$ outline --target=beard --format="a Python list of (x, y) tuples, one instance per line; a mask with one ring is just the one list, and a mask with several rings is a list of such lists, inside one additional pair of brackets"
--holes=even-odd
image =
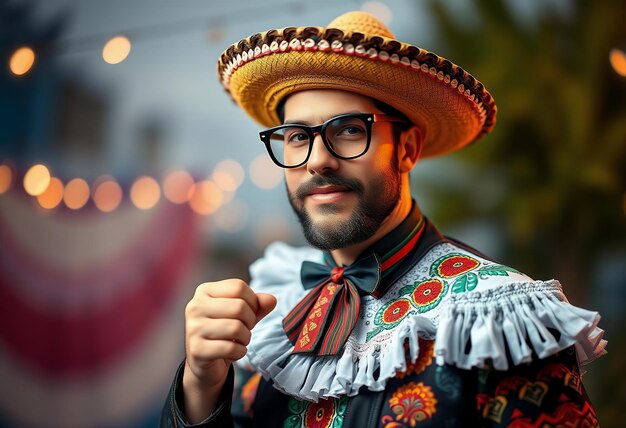
[[(362, 182), (356, 179), (344, 177), (335, 174), (317, 175), (307, 182), (303, 184), (293, 193), (287, 188), (289, 201), (302, 227), (304, 236), (310, 245), (322, 250), (331, 250), (348, 247), (366, 240), (373, 236), (380, 227), (382, 223), (391, 213), (399, 201), (401, 192), (401, 185), (400, 172), (392, 165), (388, 170), (373, 177), (370, 181), (370, 187), (366, 189)], [(342, 221), (328, 222), (314, 221), (304, 205), (304, 200), (307, 194), (314, 188), (327, 185), (341, 186), (356, 193), (358, 200), (356, 207), (348, 218)], [(340, 211), (340, 207), (336, 204), (322, 204), (318, 207), (319, 211), (330, 216)]]

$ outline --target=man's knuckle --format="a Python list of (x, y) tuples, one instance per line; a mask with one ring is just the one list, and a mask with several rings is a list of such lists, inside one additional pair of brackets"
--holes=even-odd
[(246, 302), (240, 299), (234, 299), (231, 303), (231, 308), (237, 318), (241, 319), (245, 316), (248, 306)]
[(234, 292), (238, 295), (242, 295), (245, 291), (247, 287), (247, 285), (243, 280), (239, 279), (231, 279), (229, 283), (229, 285)]

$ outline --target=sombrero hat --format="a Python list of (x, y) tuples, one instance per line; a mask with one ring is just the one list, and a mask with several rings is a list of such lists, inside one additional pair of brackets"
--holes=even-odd
[(454, 151), (475, 141), (490, 131), (495, 124), (496, 106), (490, 94), (477, 79), (450, 61), (424, 49), (396, 40), (388, 28), (373, 16), (364, 12), (350, 12), (336, 18), (326, 27), (288, 27), (255, 34), (232, 45), (224, 51), (218, 62), (218, 71), (221, 82), (234, 101), (255, 120), (265, 127), (280, 125), (277, 107), (282, 99), (297, 91), (325, 88), (351, 91), (379, 100), (399, 110), (421, 129), (424, 134), (422, 157), (431, 157)]

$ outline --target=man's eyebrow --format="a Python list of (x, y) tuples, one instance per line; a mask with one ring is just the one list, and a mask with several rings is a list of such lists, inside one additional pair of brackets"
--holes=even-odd
[[(318, 125), (321, 123), (314, 123), (310, 121), (306, 120), (290, 119), (292, 120), (286, 120), (282, 123), (285, 124), (295, 124), (311, 126)], [(352, 111), (348, 111), (340, 113), (336, 115), (330, 116), (324, 119), (322, 123), (334, 117), (339, 116), (345, 114), (361, 114), (365, 113), (359, 110), (350, 110)]]

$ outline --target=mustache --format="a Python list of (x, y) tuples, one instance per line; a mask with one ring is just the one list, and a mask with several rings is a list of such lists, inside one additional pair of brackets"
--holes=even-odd
[(359, 180), (350, 178), (343, 177), (336, 175), (315, 175), (312, 179), (298, 187), (295, 194), (298, 199), (303, 199), (314, 189), (318, 187), (331, 185), (344, 187), (361, 195), (363, 191), (363, 185)]

